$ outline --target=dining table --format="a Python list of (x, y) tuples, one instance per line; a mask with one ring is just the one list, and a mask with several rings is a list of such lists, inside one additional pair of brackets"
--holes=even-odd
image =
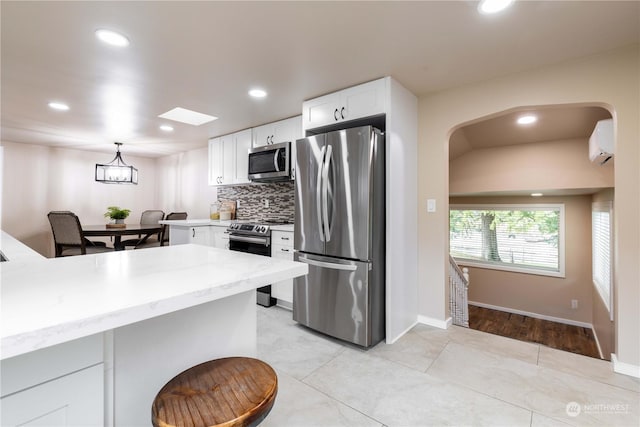
[(124, 224), (124, 227), (113, 227), (106, 224), (102, 224), (98, 225), (82, 225), (82, 232), (84, 237), (93, 237), (104, 236), (113, 237), (114, 247), (115, 251), (124, 250), (125, 246), (122, 241), (122, 236), (131, 235), (140, 235), (142, 240), (154, 234), (160, 233), (162, 226), (161, 224)]

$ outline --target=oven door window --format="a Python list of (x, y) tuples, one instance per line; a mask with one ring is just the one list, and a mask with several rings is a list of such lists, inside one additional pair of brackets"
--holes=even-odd
[(240, 241), (230, 238), (229, 243), (229, 249), (235, 251), (243, 252), (248, 253), (265, 256), (270, 256), (270, 246), (266, 246), (262, 244)]

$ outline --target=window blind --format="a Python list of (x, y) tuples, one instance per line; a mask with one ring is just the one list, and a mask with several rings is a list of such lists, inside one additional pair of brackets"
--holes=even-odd
[(593, 280), (594, 284), (604, 303), (608, 311), (612, 316), (612, 295), (611, 291), (612, 283), (612, 270), (611, 266), (612, 258), (612, 246), (611, 242), (612, 230), (612, 202), (597, 202), (592, 204), (592, 260)]

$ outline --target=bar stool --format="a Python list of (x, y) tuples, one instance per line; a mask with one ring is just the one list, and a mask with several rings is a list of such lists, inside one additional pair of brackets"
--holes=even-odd
[(183, 426), (188, 427), (210, 427), (214, 426), (235, 427), (257, 426), (267, 416), (274, 404), (277, 392), (277, 376), (274, 370), (266, 363), (256, 359), (243, 357), (229, 357), (210, 361), (197, 365), (182, 372), (169, 381), (157, 394), (152, 405), (152, 422), (155, 427)]

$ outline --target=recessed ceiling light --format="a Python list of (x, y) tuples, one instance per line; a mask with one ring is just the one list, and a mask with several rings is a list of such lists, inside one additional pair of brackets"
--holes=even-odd
[(248, 92), (250, 96), (251, 96), (255, 98), (263, 98), (267, 96), (267, 92), (261, 89), (253, 89)]
[(522, 116), (517, 119), (517, 123), (523, 125), (535, 123), (537, 121), (537, 117), (533, 115), (525, 115), (523, 116)]
[(543, 193), (531, 193), (531, 196), (534, 197), (539, 197), (543, 196)]
[(208, 115), (179, 107), (177, 107), (167, 112), (162, 114), (161, 113), (158, 117), (192, 125), (197, 126), (201, 125), (208, 122), (219, 119), (217, 117)]
[(175, 129), (172, 126), (168, 125), (162, 125), (161, 124), (160, 129), (166, 132), (171, 132)]
[(69, 110), (69, 106), (66, 104), (58, 102), (49, 102), (48, 105), (51, 108), (57, 110), (63, 111), (67, 111)]
[(129, 41), (128, 38), (121, 34), (110, 30), (103, 29), (99, 29), (95, 31), (95, 33), (97, 38), (106, 43), (114, 46), (125, 47), (129, 45)]
[(511, 5), (514, 0), (481, 0), (478, 6), (478, 11), (483, 14), (491, 14), (499, 12), (505, 9)]

